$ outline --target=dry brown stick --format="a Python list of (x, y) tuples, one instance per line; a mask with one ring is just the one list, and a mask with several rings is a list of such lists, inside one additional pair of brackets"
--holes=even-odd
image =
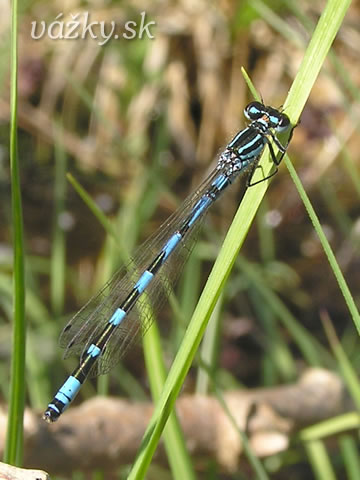
[[(40, 414), (28, 411), (25, 418), (25, 464), (32, 468), (40, 468), (55, 474), (67, 474), (77, 470), (102, 469), (106, 471), (114, 471), (123, 465), (133, 462), (145, 430), (153, 412), (152, 403), (135, 403), (119, 399), (98, 397), (83, 403), (80, 407), (71, 407), (55, 424), (49, 425), (42, 421)], [(292, 434), (302, 427), (345, 412), (352, 408), (342, 382), (336, 374), (320, 369), (308, 369), (297, 383), (276, 388), (245, 391), (235, 391), (224, 393), (224, 399), (239, 428), (245, 430), (257, 456), (266, 456), (286, 449)], [(214, 458), (225, 472), (237, 470), (242, 454), (241, 440), (238, 432), (234, 427), (215, 396), (184, 395), (177, 401), (177, 412), (185, 437), (189, 451), (195, 463), (204, 458)], [(166, 462), (164, 449), (160, 444), (156, 454), (156, 462)]]
[(0, 480), (49, 480), (49, 477), (47, 473), (39, 470), (29, 470), (17, 467), (0, 462)]

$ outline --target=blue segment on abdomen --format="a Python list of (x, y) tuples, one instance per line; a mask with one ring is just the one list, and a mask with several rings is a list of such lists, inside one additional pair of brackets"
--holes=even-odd
[(190, 227), (195, 223), (198, 218), (203, 212), (212, 202), (211, 198), (207, 196), (203, 196), (197, 203), (194, 207), (193, 210), (193, 217), (190, 219), (188, 223), (189, 227)]
[(152, 279), (154, 275), (150, 272), (147, 269), (142, 275), (136, 284), (135, 287), (138, 291), (140, 293), (142, 293), (146, 288)]
[(224, 175), (220, 175), (213, 181), (212, 185), (214, 186), (220, 191), (225, 187), (226, 187), (229, 182), (229, 180), (227, 176)]
[[(81, 382), (74, 377), (70, 376), (59, 390), (55, 397), (55, 399), (63, 403), (66, 407), (74, 398), (78, 392), (81, 386)], [(54, 408), (52, 403), (48, 406)], [(58, 409), (55, 407), (56, 411)]]
[(178, 232), (176, 232), (169, 240), (166, 244), (163, 249), (164, 254), (164, 259), (165, 261), (180, 241), (182, 237), (182, 235)]
[(87, 349), (86, 354), (88, 354), (92, 356), (92, 357), (96, 357), (101, 353), (101, 349), (96, 345), (95, 344), (91, 344), (89, 348)]
[(115, 326), (119, 325), (123, 319), (126, 315), (126, 312), (123, 310), (119, 308), (117, 308), (117, 309), (112, 316), (109, 321), (109, 323), (114, 325)]

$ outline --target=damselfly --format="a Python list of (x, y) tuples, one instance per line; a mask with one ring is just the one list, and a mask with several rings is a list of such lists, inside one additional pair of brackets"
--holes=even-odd
[[(142, 245), (130, 263), (118, 271), (96, 296), (91, 299), (67, 324), (60, 337), (60, 345), (65, 348), (65, 357), (71, 354), (80, 354), (80, 361), (78, 366), (64, 383), (48, 406), (43, 416), (47, 422), (54, 422), (70, 404), (77, 394), (81, 386), (88, 376), (106, 373), (116, 364), (140, 333), (144, 333), (151, 323), (146, 307), (150, 301), (154, 312), (160, 306), (170, 287), (174, 284), (184, 262), (191, 250), (200, 220), (208, 209), (220, 196), (223, 191), (242, 173), (251, 171), (246, 185), (250, 186), (265, 180), (275, 174), (291, 139), (293, 128), (285, 147), (281, 144), (275, 134), (289, 129), (290, 121), (287, 115), (280, 111), (257, 102), (252, 102), (244, 109), (244, 115), (251, 121), (248, 127), (240, 131), (230, 142), (220, 156), (216, 167), (195, 193), (189, 196), (182, 205), (160, 228), (157, 233)], [(272, 173), (256, 182), (252, 181), (260, 156), (267, 144), (274, 166)], [(273, 142), (280, 151), (279, 159), (274, 153)]]

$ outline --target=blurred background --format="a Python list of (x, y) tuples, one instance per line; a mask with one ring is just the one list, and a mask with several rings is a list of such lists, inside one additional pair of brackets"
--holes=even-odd
[[(110, 277), (123, 260), (123, 252), (131, 252), (159, 227), (213, 168), (220, 150), (245, 123), (242, 110), (252, 98), (239, 68), (244, 66), (266, 104), (281, 108), (325, 1), (190, 1), (80, 2), (73, 0), (65, 2), (27, 2), (21, 15), (19, 37), (19, 151), (25, 228), (27, 293), (26, 308), (29, 330), (27, 358), (28, 405), (42, 410), (76, 363), (76, 359), (63, 360), (56, 340), (66, 320), (84, 304)], [(308, 365), (338, 369), (319, 316), (326, 310), (355, 370), (360, 363), (358, 336), (341, 293), (311, 223), (283, 164), (267, 193), (222, 296), (218, 313), (219, 325), (214, 378), (223, 389), (271, 387), (296, 380)], [(360, 191), (358, 136), (359, 121), (360, 4), (354, 1), (310, 97), (288, 152), (310, 197), (354, 297), (359, 301)], [(166, 363), (170, 366), (227, 230), (244, 192), (245, 181), (242, 177), (208, 214), (198, 241), (182, 275), (177, 291), (177, 299), (164, 306), (158, 317)], [(0, 388), (2, 402), (7, 402), (12, 311), (12, 242), (8, 138), (9, 104), (9, 10), (3, 2), (0, 26), (1, 43), (0, 174)], [(108, 392), (136, 400), (150, 399), (141, 348), (134, 348), (110, 376)], [(266, 464), (271, 478), (315, 478), (302, 448), (296, 445)], [(119, 241), (114, 243), (65, 176), (70, 172), (114, 225)], [(96, 394), (96, 382), (87, 382), (77, 402)], [(185, 391), (194, 392), (197, 380), (197, 366), (188, 375)], [(84, 23), (103, 22), (105, 30), (101, 31), (100, 24), (84, 33)], [(313, 340), (311, 352), (304, 353), (302, 341)], [(339, 445), (334, 443), (332, 453), (340, 456)], [(73, 39), (60, 38), (66, 35), (78, 35)], [(245, 478), (229, 475), (215, 478)], [(117, 25), (111, 36), (112, 22)]]

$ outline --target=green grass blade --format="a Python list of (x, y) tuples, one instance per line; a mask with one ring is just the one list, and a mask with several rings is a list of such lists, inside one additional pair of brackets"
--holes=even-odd
[(360, 427), (360, 417), (359, 413), (355, 412), (350, 412), (338, 416), (318, 423), (309, 427), (304, 428), (299, 434), (300, 440), (304, 442), (309, 442), (318, 440), (323, 438), (325, 439), (331, 436), (350, 430), (359, 429)]
[(218, 347), (221, 330), (221, 324), (222, 326), (221, 318), (222, 296), (221, 296), (214, 309), (210, 318), (203, 340), (200, 353), (201, 359), (201, 363), (207, 365), (208, 369), (200, 368), (198, 372), (196, 384), (196, 393), (204, 395), (209, 394), (209, 385), (211, 377), (214, 375), (217, 365), (218, 355)]
[(344, 465), (346, 472), (348, 480), (357, 480), (360, 470), (360, 461), (356, 439), (350, 435), (342, 435), (339, 439), (339, 444), (344, 460)]
[[(65, 207), (66, 185), (65, 177), (66, 167), (66, 155), (62, 147), (62, 138), (60, 133), (55, 146), (55, 177), (54, 200), (54, 205), (55, 209), (54, 213), (53, 236), (51, 260), (51, 301), (52, 309), (56, 316), (61, 316), (65, 300), (65, 267), (66, 245), (64, 231), (60, 225), (60, 218), (64, 211)], [(61, 128), (54, 131), (61, 132)]]
[(358, 410), (360, 409), (360, 387), (358, 377), (356, 370), (352, 364), (337, 337), (336, 332), (327, 313), (323, 311), (321, 317), (326, 334), (337, 361), (337, 363), (340, 368), (349, 392)]
[(275, 294), (265, 285), (262, 277), (250, 263), (240, 256), (238, 262), (242, 270), (250, 281), (254, 284), (254, 288), (259, 292), (263, 299), (263, 300), (276, 315), (291, 334), (301, 351), (304, 358), (310, 365), (315, 366), (323, 365), (323, 359), (327, 357), (325, 348), (301, 325)]
[[(302, 63), (290, 90), (288, 100), (284, 105), (287, 114), (292, 118), (299, 118), (301, 112), (304, 106), (332, 43), (340, 27), (344, 17), (351, 3), (351, 0), (329, 0), (320, 18), (310, 42), (306, 50)], [(305, 91), (308, 94), (304, 95)]]
[(7, 434), (4, 456), (4, 462), (21, 465), (23, 456), (23, 419), (25, 400), (25, 343), (26, 337), (24, 259), (23, 223), (17, 145), (17, 84), (18, 70), (17, 47), (17, 27), (18, 5), (16, 0), (12, 4), (11, 54), (11, 104), (10, 149), (11, 188), (13, 235), (14, 261), (13, 286), (13, 309), (14, 315), (12, 349), (11, 372), (9, 406)]
[(336, 475), (332, 467), (329, 456), (323, 443), (317, 439), (313, 441), (309, 442), (305, 445), (309, 458), (310, 458), (312, 467), (314, 470), (315, 475), (318, 480), (336, 480)]
[(100, 208), (99, 208), (91, 197), (79, 183), (69, 172), (67, 178), (76, 191), (103, 227), (108, 234), (115, 239), (117, 238), (116, 232), (111, 222), (107, 218)]
[[(185, 478), (191, 480), (196, 478), (191, 459), (187, 450), (185, 441), (180, 424), (175, 412), (171, 412), (168, 422), (164, 431), (164, 444), (172, 473), (172, 479), (181, 480)], [(162, 359), (162, 351), (159, 331), (155, 321), (145, 336), (143, 340), (145, 360), (152, 394), (154, 401), (158, 400), (164, 385), (166, 377), (166, 371), (164, 363)]]
[(320, 222), (310, 201), (291, 162), (286, 157), (285, 161), (288, 169), (311, 220), (325, 252), (328, 258), (329, 262), (340, 288), (359, 334), (360, 334), (360, 315), (350, 291), (333, 252), (324, 232), (321, 227)]
[[(305, 55), (299, 71), (291, 88), (288, 99), (293, 98), (291, 102), (285, 102), (286, 113), (292, 118), (293, 115), (298, 118), (305, 104), (306, 99), (301, 93), (305, 91), (310, 91), (319, 72), (322, 64), (330, 48), (332, 42), (340, 26), (344, 16), (351, 2), (349, 1), (334, 0), (329, 2), (320, 19)], [(330, 265), (333, 271), (358, 331), (360, 334), (360, 316), (354, 301), (348, 287), (325, 235), (321, 228), (319, 220), (301, 183), (288, 157), (286, 157), (285, 162), (302, 200), (306, 208), (326, 254), (329, 260)], [(265, 174), (270, 170), (264, 170)]]
[[(140, 479), (144, 477), (161, 436), (162, 432), (193, 359), (206, 327), (209, 318), (245, 237), (267, 188), (268, 182), (262, 182), (247, 191), (228, 234), (202, 294), (181, 346), (170, 371), (161, 396), (145, 434), (132, 469), (129, 475), (129, 479)], [(333, 0), (329, 1), (320, 19), (286, 102), (287, 107), (286, 111), (292, 121), (298, 118), (305, 104), (328, 51), (351, 1)], [(264, 176), (270, 171), (270, 159), (264, 169)]]
[(214, 394), (233, 427), (237, 433), (240, 438), (243, 450), (246, 456), (256, 475), (257, 480), (266, 480), (269, 478), (266, 472), (264, 467), (259, 459), (253, 451), (252, 447), (246, 434), (239, 426), (236, 419), (233, 414), (224, 397), (221, 390), (213, 379), (212, 376), (211, 365), (207, 366), (201, 359), (200, 364), (204, 372), (206, 372), (208, 376), (211, 380), (213, 384), (214, 388)]

